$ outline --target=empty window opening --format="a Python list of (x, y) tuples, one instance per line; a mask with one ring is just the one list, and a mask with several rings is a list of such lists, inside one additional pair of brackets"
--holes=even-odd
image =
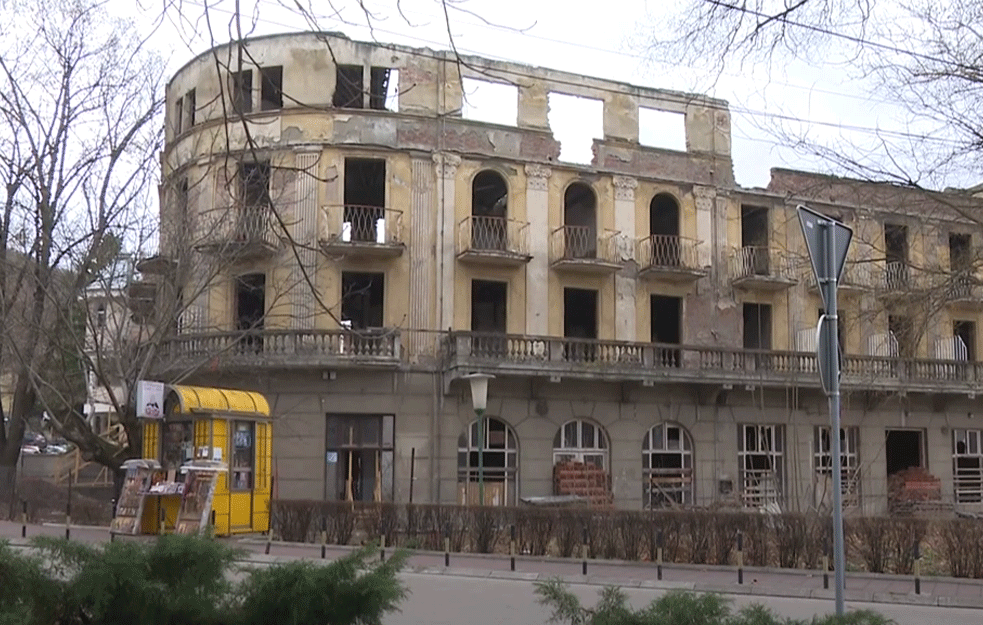
[(477, 356), (504, 357), (508, 349), (508, 340), (503, 336), (507, 330), (507, 283), (497, 281), (473, 280), (471, 286), (471, 330), (477, 334), (472, 338), (472, 354)]
[(689, 505), (694, 503), (693, 458), (693, 445), (691, 436), (687, 430), (677, 425), (664, 423), (655, 426), (648, 431), (643, 440), (643, 507), (648, 508), (662, 508)]
[(885, 451), (887, 472), (889, 476), (904, 470), (914, 468), (924, 467), (923, 440), (923, 433), (918, 430), (887, 430)]
[[(588, 465), (603, 471), (607, 469), (609, 447), (606, 435), (601, 427), (589, 421), (577, 419), (566, 423), (558, 429), (554, 437), (553, 446), (553, 466), (565, 464), (577, 464)], [(581, 494), (573, 492), (557, 492), (554, 494)], [(594, 487), (608, 487), (606, 480), (604, 484), (598, 484)]]
[(371, 67), (370, 72), (370, 87), (369, 100), (371, 109), (398, 112), (398, 70), (381, 67)]
[[(465, 432), (460, 435), (458, 450), (458, 481), (459, 487), (458, 500), (459, 504), (478, 504), (498, 506), (517, 504), (517, 441), (514, 431), (505, 422), (493, 417), (487, 417), (483, 419), (484, 427), (483, 436), (479, 436), (478, 422), (472, 422)], [(484, 472), (484, 501), (480, 501), (479, 475)]]
[(593, 340), (597, 338), (597, 291), (588, 289), (564, 288), (564, 336), (569, 339), (575, 339), (566, 343), (565, 351), (567, 360), (591, 362), (596, 356)]
[(238, 170), (240, 206), (238, 229), (237, 235), (247, 239), (251, 239), (264, 236), (269, 225), (269, 217), (268, 212), (271, 207), (270, 188), (271, 168), (268, 162), (262, 163), (241, 163)]
[(507, 229), (508, 189), (504, 178), (497, 171), (485, 170), (476, 174), (472, 182), (472, 222), (471, 226), (472, 245), (473, 249), (496, 250), (507, 250)]
[(342, 233), (342, 240), (380, 243), (384, 243), (386, 234), (384, 205), (386, 194), (386, 161), (382, 159), (345, 158), (344, 219)]
[(969, 234), (961, 234), (951, 233), (949, 236), (949, 245), (950, 267), (953, 272), (965, 272), (970, 270), (972, 263), (971, 242), (973, 237)]
[(778, 509), (783, 500), (784, 486), (784, 427), (779, 425), (767, 425), (745, 424), (739, 427), (739, 467), (742, 502), (745, 508), (766, 509)]
[(767, 304), (745, 303), (743, 307), (743, 348), (748, 349), (770, 350), (772, 343), (772, 306)]
[(954, 496), (956, 503), (983, 503), (983, 445), (983, 431), (979, 430), (953, 429), (953, 471)]
[(394, 487), (394, 419), (393, 415), (337, 414), (327, 414), (326, 419), (325, 494), (327, 500), (384, 502), (393, 501)]
[(604, 137), (603, 124), (603, 101), (556, 93), (548, 93), (548, 121), (553, 136), (560, 144), (559, 160), (570, 163), (589, 164), (593, 161), (593, 141)]
[(640, 107), (638, 112), (639, 120), (639, 143), (644, 146), (680, 151), (687, 151), (685, 120), (685, 114)]
[(742, 205), (741, 210), (742, 267), (743, 275), (770, 275), (769, 235), (769, 220), (768, 209), (764, 207)]
[(597, 252), (596, 207), (597, 201), (596, 196), (592, 188), (588, 184), (578, 182), (570, 185), (564, 195), (564, 254), (566, 258), (596, 258)]
[(190, 89), (185, 96), (185, 106), (187, 110), (188, 128), (190, 128), (196, 124), (196, 89)]
[(343, 325), (351, 329), (360, 330), (383, 327), (384, 299), (384, 288), (385, 278), (384, 273), (342, 272), (342, 306), (341, 315)]
[(462, 82), (463, 94), (463, 101), (462, 117), (466, 119), (481, 122), (512, 126), (516, 126), (518, 117), (518, 88), (514, 85), (503, 84), (470, 78), (464, 78)]
[(183, 129), (184, 109), (184, 98), (178, 98), (174, 107), (174, 124), (175, 136), (181, 133)]
[(354, 65), (337, 65), (336, 70), (336, 83), (332, 101), (333, 106), (339, 108), (349, 108), (360, 109), (364, 107), (363, 67)]
[(264, 325), (266, 308), (265, 285), (266, 274), (256, 273), (243, 275), (236, 278), (235, 289), (235, 318), (236, 330), (246, 334), (240, 340), (239, 347), (241, 351), (251, 351), (258, 352), (262, 350), (262, 337), (255, 334), (263, 329)]
[(231, 73), (230, 78), (231, 102), (233, 111), (237, 113), (248, 113), (252, 111), (252, 70), (243, 70), (243, 71)]
[(955, 320), (953, 323), (953, 334), (962, 344), (962, 348), (956, 348), (954, 353), (951, 357), (958, 360), (967, 360), (972, 362), (976, 362), (975, 322), (967, 320)]
[(908, 316), (896, 315), (888, 315), (888, 327), (889, 333), (893, 338), (892, 344), (897, 346), (897, 356), (904, 358), (913, 358), (917, 345), (914, 326), (912, 319)]
[(96, 315), (97, 322), (96, 324), (98, 329), (104, 329), (106, 326), (106, 321), (107, 315), (106, 304), (101, 303), (97, 306)]
[(283, 70), (282, 66), (274, 66), (260, 68), (261, 82), (261, 110), (273, 110), (282, 108), (283, 104), (283, 97), (282, 86)]
[(909, 275), (908, 260), (908, 247), (907, 226), (895, 224), (884, 224), (885, 252), (886, 273), (885, 278), (887, 288), (894, 290), (907, 288)]
[(646, 259), (651, 266), (667, 267), (675, 267), (680, 265), (681, 250), (679, 237), (680, 227), (679, 204), (671, 194), (662, 193), (657, 195), (651, 200), (649, 210), (650, 239), (651, 259)]
[[(651, 312), (651, 342), (663, 345), (677, 345), (681, 343), (682, 304), (682, 298), (659, 295), (652, 295), (650, 300)], [(680, 366), (680, 350), (668, 347), (658, 347), (656, 351), (657, 364), (676, 367)]]
[[(831, 505), (833, 480), (832, 467), (832, 451), (831, 428), (817, 425), (814, 429), (813, 447), (815, 504), (819, 508), (829, 509)], [(841, 484), (844, 505), (859, 506), (860, 497), (859, 428), (855, 427), (840, 428)]]

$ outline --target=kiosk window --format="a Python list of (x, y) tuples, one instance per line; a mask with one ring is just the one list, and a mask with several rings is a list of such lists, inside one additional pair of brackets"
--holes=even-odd
[(163, 429), (161, 463), (164, 471), (177, 471), (185, 463), (193, 459), (194, 448), (193, 443), (193, 426), (191, 421), (180, 421), (163, 423)]
[(251, 422), (235, 421), (233, 429), (232, 478), (231, 490), (248, 490), (252, 488), (253, 482), (254, 458), (254, 424)]

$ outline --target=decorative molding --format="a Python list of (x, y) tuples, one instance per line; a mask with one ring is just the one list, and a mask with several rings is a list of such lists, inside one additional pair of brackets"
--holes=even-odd
[(635, 190), (638, 185), (637, 181), (635, 178), (623, 176), (614, 176), (613, 181), (615, 189), (615, 200), (622, 200), (633, 201), (635, 198)]
[(445, 179), (451, 179), (455, 177), (458, 168), (462, 160), (460, 156), (448, 153), (434, 153), (433, 159), (438, 177)]
[(699, 210), (712, 210), (713, 202), (717, 195), (716, 189), (712, 187), (697, 186), (693, 188), (693, 193), (696, 199), (696, 205)]
[(527, 189), (544, 191), (548, 190), (548, 180), (552, 172), (551, 168), (537, 164), (525, 164), (525, 171), (527, 178)]

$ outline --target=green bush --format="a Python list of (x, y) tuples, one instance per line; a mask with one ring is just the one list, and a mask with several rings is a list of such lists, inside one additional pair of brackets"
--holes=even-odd
[(14, 552), (5, 541), (0, 541), (0, 625), (46, 625), (58, 621), (63, 604), (62, 586), (44, 574), (41, 562), (38, 558), (25, 556)]
[(598, 603), (592, 608), (584, 607), (576, 596), (562, 583), (556, 580), (536, 583), (536, 590), (541, 602), (552, 610), (551, 622), (573, 625), (886, 625), (892, 622), (871, 611), (855, 611), (841, 617), (831, 616), (817, 617), (809, 621), (786, 619), (776, 615), (761, 605), (748, 606), (735, 613), (731, 611), (727, 600), (715, 594), (699, 594), (677, 591), (669, 592), (640, 610), (634, 610), (629, 606), (626, 593), (617, 587), (606, 587), (601, 590)]

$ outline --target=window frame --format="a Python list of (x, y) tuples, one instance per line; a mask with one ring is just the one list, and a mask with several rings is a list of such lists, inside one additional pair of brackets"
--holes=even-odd
[[(255, 484), (256, 462), (256, 425), (255, 421), (238, 419), (229, 421), (230, 434), (229, 439), (229, 492), (245, 492), (252, 491)], [(239, 444), (240, 425), (248, 426), (249, 443), (245, 447)], [(248, 466), (238, 464), (239, 452), (243, 450), (248, 450), (249, 458)], [(247, 485), (241, 487), (238, 475), (247, 475)]]
[[(772, 505), (782, 506), (785, 501), (787, 474), (785, 465), (786, 459), (785, 426), (781, 424), (740, 423), (738, 427), (738, 456), (739, 490), (742, 506), (747, 509), (761, 509)], [(773, 493), (753, 494), (748, 492), (753, 480), (762, 481), (758, 474), (764, 475), (765, 471), (777, 472), (777, 478)], [(753, 428), (756, 433), (754, 447), (761, 447), (762, 433), (770, 433), (771, 437), (770, 449), (765, 450), (757, 449), (751, 450), (747, 449), (747, 439), (748, 431)], [(748, 465), (754, 456), (768, 458), (771, 467), (767, 469), (750, 468)]]
[[(675, 422), (665, 421), (652, 426), (646, 431), (642, 443), (642, 499), (643, 509), (660, 509), (672, 507), (674, 502), (678, 505), (692, 505), (695, 501), (695, 445), (688, 429)], [(658, 506), (653, 503), (652, 479), (662, 475), (679, 481), (679, 487), (667, 489), (659, 487), (658, 492), (664, 495)], [(653, 459), (659, 456), (678, 456), (680, 467), (653, 468)], [(674, 447), (668, 447), (669, 429), (675, 429), (679, 431), (678, 444)], [(658, 438), (653, 436), (658, 431)]]

